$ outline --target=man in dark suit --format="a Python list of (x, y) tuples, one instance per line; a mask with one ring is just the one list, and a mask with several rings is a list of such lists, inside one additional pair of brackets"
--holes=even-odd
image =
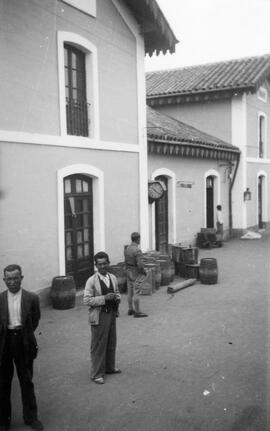
[(40, 309), (38, 296), (21, 288), (21, 284), (23, 279), (22, 271), (19, 265), (14, 264), (7, 266), (4, 270), (4, 281), (8, 289), (0, 294), (0, 431), (9, 429), (11, 418), (11, 386), (15, 364), (21, 389), (23, 409), (23, 414), (24, 422), (36, 431), (43, 431), (43, 426), (37, 416), (37, 406), (32, 379), (33, 377), (33, 361), (37, 354), (37, 344), (34, 332), (38, 325), (40, 317)]

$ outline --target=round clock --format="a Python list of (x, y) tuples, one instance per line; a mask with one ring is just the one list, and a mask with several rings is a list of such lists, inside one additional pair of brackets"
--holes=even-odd
[(148, 185), (148, 196), (150, 201), (153, 201), (159, 199), (163, 196), (165, 190), (164, 189), (161, 182), (157, 181), (150, 181)]

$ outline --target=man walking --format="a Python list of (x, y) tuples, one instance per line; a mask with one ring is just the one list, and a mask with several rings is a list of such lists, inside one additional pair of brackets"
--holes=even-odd
[(104, 252), (99, 252), (94, 257), (96, 268), (99, 271), (89, 278), (86, 283), (83, 300), (84, 304), (89, 306), (89, 323), (91, 327), (91, 360), (92, 364), (91, 373), (91, 377), (94, 382), (98, 384), (105, 384), (104, 378), (105, 374), (116, 374), (121, 373), (121, 370), (115, 367), (116, 339), (116, 318), (118, 314), (118, 308), (121, 297), (119, 291), (116, 277), (112, 274), (108, 274), (109, 260), (109, 256)]
[(38, 325), (40, 317), (40, 308), (38, 296), (21, 288), (21, 284), (23, 279), (22, 271), (19, 265), (14, 264), (7, 266), (4, 270), (4, 281), (8, 289), (0, 294), (0, 431), (8, 430), (11, 422), (11, 387), (15, 364), (21, 389), (24, 422), (34, 430), (39, 431), (43, 431), (43, 424), (38, 420), (37, 413), (37, 406), (32, 379), (33, 377), (33, 361), (37, 355), (37, 344), (34, 332)]
[(127, 285), (128, 311), (128, 315), (132, 315), (137, 318), (143, 317), (147, 317), (147, 314), (141, 312), (140, 307), (139, 294), (140, 296), (142, 282), (144, 281), (145, 277), (144, 278), (145, 273), (142, 262), (142, 253), (139, 247), (140, 241), (140, 234), (137, 232), (133, 232), (131, 235), (131, 244), (126, 247), (124, 253), (127, 272)]

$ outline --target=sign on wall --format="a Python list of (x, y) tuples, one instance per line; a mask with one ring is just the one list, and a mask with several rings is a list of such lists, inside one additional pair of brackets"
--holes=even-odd
[(176, 186), (178, 187), (187, 188), (193, 188), (191, 187), (196, 184), (195, 183), (194, 181), (183, 180), (179, 180), (176, 182)]

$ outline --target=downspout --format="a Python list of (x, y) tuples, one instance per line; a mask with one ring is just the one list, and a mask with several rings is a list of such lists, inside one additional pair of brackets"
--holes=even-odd
[(231, 239), (232, 235), (233, 220), (232, 213), (232, 191), (236, 176), (239, 165), (240, 159), (240, 152), (237, 156), (236, 164), (232, 178), (231, 177), (232, 164), (230, 167), (230, 172), (229, 179), (230, 177), (229, 194), (229, 236)]

